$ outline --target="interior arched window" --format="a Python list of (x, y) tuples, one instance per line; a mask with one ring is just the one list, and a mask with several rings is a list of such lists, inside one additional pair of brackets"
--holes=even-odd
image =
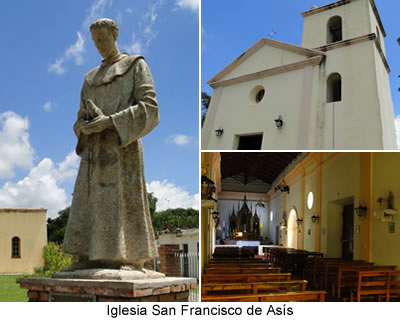
[(338, 16), (334, 16), (328, 21), (327, 32), (327, 42), (328, 44), (333, 43), (340, 41), (342, 41), (342, 18)]
[(339, 73), (334, 73), (329, 76), (329, 77), (327, 81), (327, 103), (333, 102), (337, 102), (342, 100), (342, 84), (341, 77)]
[(20, 239), (17, 237), (13, 237), (12, 240), (12, 258), (19, 258), (21, 257), (20, 244)]

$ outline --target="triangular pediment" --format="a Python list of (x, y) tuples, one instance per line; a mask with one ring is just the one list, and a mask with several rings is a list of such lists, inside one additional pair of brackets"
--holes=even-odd
[(304, 61), (311, 57), (324, 56), (324, 53), (318, 51), (304, 48), (290, 44), (266, 38), (263, 38), (255, 44), (207, 82), (210, 84), (237, 78), (262, 71), (293, 64)]

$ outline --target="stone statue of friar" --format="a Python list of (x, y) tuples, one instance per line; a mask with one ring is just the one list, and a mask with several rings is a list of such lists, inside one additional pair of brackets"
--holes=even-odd
[(142, 56), (125, 54), (120, 52), (117, 45), (118, 27), (115, 21), (103, 18), (96, 21), (90, 26), (91, 35), (97, 49), (103, 59), (101, 64), (86, 74), (81, 94), (80, 106), (74, 128), (78, 140), (76, 152), (81, 158), (80, 166), (74, 190), (64, 242), (64, 252), (81, 256), (81, 261), (75, 265), (75, 269), (96, 268), (118, 268), (122, 266), (132, 266), (141, 269), (145, 262), (158, 256), (150, 214), (144, 174), (143, 154), (141, 138), (153, 130), (159, 122), (158, 105), (151, 72)]

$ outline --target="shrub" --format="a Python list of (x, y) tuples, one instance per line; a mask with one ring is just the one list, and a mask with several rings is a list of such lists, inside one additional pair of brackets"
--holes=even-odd
[[(45, 275), (51, 275), (58, 272), (72, 264), (72, 256), (64, 253), (62, 250), (56, 243), (50, 242), (44, 247), (43, 254), (45, 261), (45, 266), (43, 270)], [(36, 273), (36, 268), (35, 271)]]

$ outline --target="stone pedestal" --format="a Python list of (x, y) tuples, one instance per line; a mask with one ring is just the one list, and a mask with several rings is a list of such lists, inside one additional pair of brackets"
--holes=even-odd
[(76, 279), (33, 278), (20, 279), (20, 287), (28, 289), (28, 297), (30, 302), (135, 302), (188, 302), (189, 290), (197, 288), (197, 281), (193, 278), (168, 278), (140, 280), (98, 280)]

